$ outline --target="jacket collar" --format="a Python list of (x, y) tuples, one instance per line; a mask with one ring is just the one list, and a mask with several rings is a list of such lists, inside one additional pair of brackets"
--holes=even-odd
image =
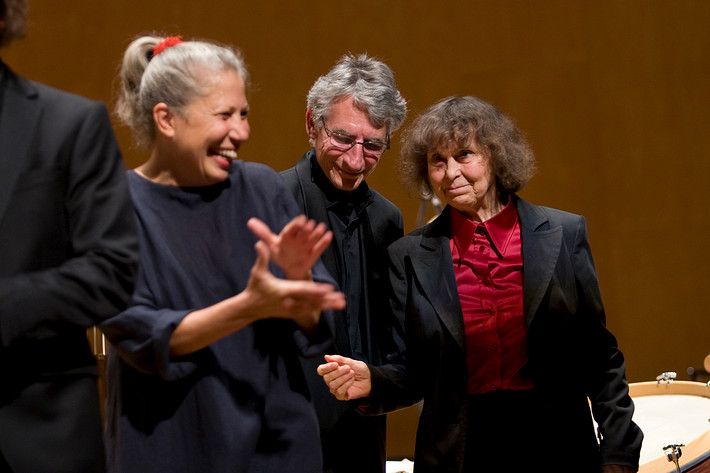
[(465, 336), (463, 324), (463, 317), (454, 274), (449, 240), (451, 235), (451, 207), (446, 207), (438, 217), (422, 229), (422, 234), (419, 247), (413, 249), (412, 260), (413, 268), (418, 280), (423, 285), (423, 291), (442, 321), (457, 343), (462, 352), (465, 353)]
[(535, 314), (549, 285), (558, 260), (562, 246), (563, 230), (561, 226), (551, 227), (545, 208), (531, 204), (513, 195), (520, 219), (523, 260), (524, 288), (524, 311), (528, 328), (532, 322)]
[[(449, 242), (451, 235), (451, 210), (448, 206), (435, 220), (420, 230), (422, 233), (419, 246), (412, 255), (412, 264), (418, 280), (422, 285), (426, 296), (462, 350), (465, 350), (465, 344), (462, 312), (453, 270)], [(529, 203), (512, 194), (512, 201), (516, 207), (520, 219), (524, 275), (524, 312), (528, 327), (532, 323), (535, 314), (549, 285), (558, 260), (562, 245), (562, 226), (550, 227), (548, 216), (544, 208)]]

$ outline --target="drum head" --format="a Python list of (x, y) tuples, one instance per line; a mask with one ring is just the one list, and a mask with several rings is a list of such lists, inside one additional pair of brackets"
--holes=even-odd
[(671, 473), (676, 471), (675, 464), (668, 460), (664, 447), (674, 444), (683, 444), (679, 462), (683, 473), (704, 464), (710, 457), (710, 389), (706, 384), (686, 381), (673, 381), (669, 383), (659, 382), (631, 383), (628, 387), (635, 406), (633, 419), (643, 431), (644, 437), (641, 453), (639, 473)]

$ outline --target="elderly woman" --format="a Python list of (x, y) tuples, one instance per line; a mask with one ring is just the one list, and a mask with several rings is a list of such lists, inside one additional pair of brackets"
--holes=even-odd
[(249, 136), (246, 68), (240, 55), (229, 48), (205, 42), (146, 36), (132, 42), (125, 53), (121, 74), (123, 89), (117, 111), (142, 143), (151, 147), (147, 161), (127, 174), (141, 239), (141, 270), (130, 308), (101, 327), (116, 348), (109, 360), (108, 444), (109, 472), (278, 472), (289, 471), (318, 472), (322, 471), (317, 420), (309, 400), (297, 354), (320, 354), (332, 339), (332, 309), (341, 309), (345, 304), (343, 294), (336, 292), (323, 266), (314, 265), (332, 237), (323, 226), (298, 215), (296, 204), (277, 173), (264, 165), (236, 160), (241, 145)]
[[(414, 465), (417, 472), (539, 471), (609, 472), (637, 470), (642, 433), (632, 421), (633, 405), (628, 393), (624, 362), (613, 335), (607, 330), (597, 277), (588, 242), (584, 217), (528, 203), (514, 194), (532, 177), (535, 158), (519, 129), (492, 105), (473, 97), (451, 97), (436, 103), (415, 120), (403, 138), (402, 167), (405, 180), (412, 188), (434, 193), (446, 207), (435, 220), (389, 246), (394, 311), (405, 327), (407, 353), (405, 366), (368, 367), (363, 363), (329, 355), (319, 370), (333, 393), (340, 399), (370, 398), (362, 405), (369, 413), (379, 413), (424, 399), (418, 430)], [(593, 417), (598, 424), (598, 441), (594, 434)]]

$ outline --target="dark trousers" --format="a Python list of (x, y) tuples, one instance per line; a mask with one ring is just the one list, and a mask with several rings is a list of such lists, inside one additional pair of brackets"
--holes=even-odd
[(386, 416), (364, 416), (350, 408), (333, 427), (326, 432), (321, 432), (322, 438), (324, 473), (385, 473), (385, 450)]

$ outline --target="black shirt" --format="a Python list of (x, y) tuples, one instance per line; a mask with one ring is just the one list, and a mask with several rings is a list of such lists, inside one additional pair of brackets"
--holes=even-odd
[(366, 208), (373, 202), (369, 188), (364, 181), (357, 189), (349, 192), (337, 189), (326, 176), (314, 156), (311, 161), (314, 180), (323, 192), (329, 219), (330, 228), (333, 232), (333, 244), (336, 250), (338, 269), (338, 274), (334, 275), (346, 297), (347, 307), (342, 313), (345, 318), (352, 358), (367, 361), (368, 346), (366, 346), (368, 337), (363, 337), (361, 333), (366, 332), (362, 301), (364, 296), (365, 278), (363, 271), (363, 259), (364, 245), (362, 233), (363, 222), (367, 217)]

